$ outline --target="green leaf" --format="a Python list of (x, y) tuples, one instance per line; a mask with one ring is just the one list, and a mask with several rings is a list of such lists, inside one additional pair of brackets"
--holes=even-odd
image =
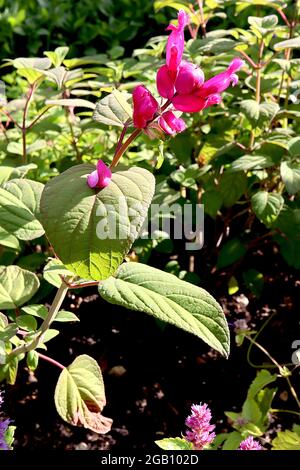
[(70, 98), (71, 99), (60, 99), (54, 100), (56, 99), (50, 100), (46, 100), (45, 104), (49, 106), (56, 106), (77, 107), (88, 108), (94, 110), (95, 108), (95, 104), (89, 101), (82, 99), (78, 98), (74, 99)]
[(60, 261), (56, 259), (51, 259), (44, 268), (43, 273), (44, 279), (51, 284), (58, 288), (60, 287), (62, 282), (61, 277), (62, 276), (74, 276), (74, 274), (63, 265)]
[(54, 321), (61, 322), (69, 322), (80, 321), (78, 317), (73, 313), (68, 311), (62, 310), (60, 311), (59, 311)]
[(204, 211), (213, 218), (215, 218), (218, 212), (222, 205), (223, 199), (222, 195), (217, 191), (215, 190), (209, 190), (204, 192), (203, 196), (201, 198), (201, 202), (204, 206)]
[(10, 340), (11, 338), (15, 336), (18, 330), (16, 323), (10, 323), (1, 331), (0, 332), (0, 340), (5, 342)]
[(14, 235), (10, 234), (1, 227), (0, 228), (0, 245), (17, 250), (18, 252), (20, 249), (20, 244), (18, 240)]
[(255, 424), (259, 423), (261, 419), (261, 412), (258, 405), (255, 400), (251, 398), (247, 398), (243, 405), (242, 412), (242, 417), (246, 420), (251, 422)]
[(228, 293), (229, 295), (233, 295), (237, 292), (239, 291), (239, 285), (237, 279), (233, 276), (231, 276), (228, 283)]
[(248, 155), (244, 155), (233, 162), (231, 163), (229, 171), (233, 172), (240, 171), (246, 171), (251, 170), (264, 169), (273, 166), (274, 164), (273, 160), (268, 156)]
[(175, 450), (173, 451), (179, 450), (177, 451), (186, 450), (193, 450), (193, 446), (191, 442), (189, 442), (185, 439), (177, 437), (175, 438), (167, 438), (155, 441), (155, 444), (159, 447), (164, 450)]
[(280, 108), (276, 103), (266, 102), (258, 104), (256, 100), (247, 99), (241, 102), (240, 106), (242, 111), (245, 115), (253, 127), (262, 127), (266, 123), (267, 123), (273, 120)]
[(256, 377), (251, 384), (248, 390), (248, 392), (247, 397), (250, 399), (254, 399), (259, 392), (261, 390), (267, 385), (277, 380), (277, 378), (276, 374), (272, 374), (267, 370), (263, 369), (258, 372)]
[(20, 316), (16, 318), (16, 322), (19, 327), (28, 331), (35, 331), (37, 328), (37, 322), (34, 317), (30, 315), (24, 314), (25, 315), (20, 315)]
[(240, 198), (246, 190), (247, 186), (247, 176), (243, 173), (236, 174), (229, 172), (225, 172), (221, 177), (219, 184), (219, 190), (222, 195), (225, 207), (230, 207), (234, 205)]
[(87, 355), (81, 355), (68, 367), (61, 372), (55, 391), (55, 402), (56, 408), (61, 418), (70, 424), (77, 426), (82, 426), (98, 433), (103, 434), (111, 430), (112, 419), (103, 417), (101, 413), (106, 403), (105, 392), (102, 374), (97, 362)]
[(288, 149), (291, 156), (296, 157), (300, 156), (300, 137), (295, 137), (288, 141)]
[(254, 295), (259, 296), (261, 295), (264, 285), (264, 278), (262, 273), (257, 270), (253, 269), (250, 269), (244, 272), (243, 273), (243, 278), (246, 285), (248, 289), (250, 289)]
[(284, 430), (286, 431), (280, 431), (278, 432), (276, 437), (272, 442), (272, 449), (275, 450), (300, 450), (300, 435), (295, 432), (288, 430)]
[(47, 58), (37, 58), (39, 57), (33, 58), (24, 58), (20, 57), (22, 58), (17, 58), (12, 61), (12, 65), (16, 68), (19, 69), (30, 68), (28, 69), (45, 70), (51, 67), (51, 61)]
[(108, 125), (122, 127), (124, 126), (125, 122), (132, 118), (133, 112), (128, 102), (129, 94), (122, 93), (116, 90), (115, 89), (112, 93), (106, 96), (97, 102), (93, 117), (94, 120), (103, 124)]
[(21, 306), (31, 298), (37, 291), (39, 287), (39, 281), (37, 276), (32, 272), (24, 270), (17, 266), (0, 266), (0, 309), (14, 309)]
[(247, 250), (245, 246), (241, 243), (239, 239), (234, 238), (223, 245), (219, 253), (217, 264), (218, 269), (221, 269), (230, 265), (234, 263), (244, 256)]
[(55, 67), (59, 67), (62, 63), (67, 55), (69, 51), (69, 47), (63, 46), (65, 47), (58, 47), (54, 50), (56, 51), (45, 51), (44, 54), (45, 55), (49, 58), (54, 66)]
[(252, 207), (253, 210), (258, 219), (268, 227), (272, 225), (277, 218), (282, 208), (284, 203), (284, 199), (280, 194), (274, 193), (269, 193), (266, 191), (259, 191), (253, 195), (251, 199)]
[(16, 428), (16, 426), (9, 426), (7, 430), (6, 431), (5, 436), (5, 440), (7, 444), (11, 451), (13, 448), (14, 439), (14, 435)]
[(31, 180), (23, 179), (15, 179), (7, 182), (3, 188), (0, 188), (0, 226), (6, 231), (14, 235), (21, 240), (31, 240), (39, 237), (44, 234), (44, 230), (37, 218), (39, 214), (39, 207), (41, 194), (44, 186), (40, 183)]
[(300, 48), (300, 37), (296, 37), (291, 39), (283, 41), (282, 41), (274, 45), (274, 49), (277, 51), (293, 48)]
[(289, 194), (293, 195), (300, 191), (300, 167), (299, 163), (294, 163), (287, 161), (285, 161), (281, 163), (280, 168), (281, 177), (284, 183)]
[(71, 168), (47, 183), (41, 199), (41, 219), (48, 238), (58, 256), (68, 269), (85, 279), (102, 280), (112, 275), (123, 260), (137, 236), (146, 216), (154, 191), (154, 176), (145, 169), (133, 167), (128, 170), (113, 173), (112, 179), (109, 185), (100, 191), (89, 188), (87, 184), (87, 175), (96, 169), (93, 165), (83, 164)]
[(139, 263), (124, 263), (118, 270), (115, 278), (111, 277), (99, 285), (99, 294), (110, 303), (120, 305), (132, 310), (145, 312), (163, 321), (173, 325), (197, 336), (226, 357), (229, 352), (229, 336), (227, 323), (223, 312), (219, 304), (205, 290), (181, 280), (173, 275)]
[(30, 371), (35, 371), (38, 365), (39, 360), (39, 356), (37, 352), (34, 350), (27, 352), (26, 362), (28, 367)]
[(234, 432), (229, 433), (222, 447), (222, 450), (234, 450), (238, 449), (239, 446), (243, 439), (242, 435), (237, 431), (232, 431)]
[(6, 380), (9, 385), (14, 385), (17, 377), (18, 368), (18, 364), (19, 360), (18, 357), (12, 357), (7, 363)]
[(23, 307), (22, 307), (21, 311), (28, 315), (28, 316), (32, 316), (40, 318), (44, 320), (46, 317), (48, 313), (48, 309), (43, 305), (31, 305)]

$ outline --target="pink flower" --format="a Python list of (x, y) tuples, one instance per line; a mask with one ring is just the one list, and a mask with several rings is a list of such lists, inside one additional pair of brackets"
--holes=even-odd
[(172, 31), (168, 39), (166, 49), (166, 63), (169, 69), (169, 70), (176, 71), (181, 61), (183, 53), (184, 45), (184, 29), (188, 22), (188, 16), (183, 9), (178, 12), (178, 26), (171, 24), (166, 29)]
[(182, 94), (189, 94), (202, 85), (204, 81), (204, 73), (200, 68), (193, 64), (186, 61), (182, 61), (179, 67), (177, 77), (175, 83), (175, 88), (177, 93)]
[(242, 441), (240, 444), (239, 450), (263, 450), (263, 448), (259, 443), (258, 441), (254, 440), (255, 439), (251, 436), (249, 436), (249, 437)]
[(175, 92), (175, 88), (174, 86), (176, 78), (177, 73), (169, 69), (167, 65), (164, 65), (158, 70), (156, 78), (157, 89), (159, 93), (161, 96), (170, 100), (173, 98)]
[(133, 92), (133, 122), (135, 127), (140, 129), (144, 129), (147, 125), (148, 122), (152, 120), (159, 107), (157, 102), (150, 92), (142, 85), (138, 85)]
[(244, 65), (244, 61), (240, 58), (236, 58), (232, 60), (232, 61), (226, 71), (219, 74), (206, 81), (202, 86), (200, 91), (200, 95), (205, 98), (212, 94), (217, 94), (221, 93), (228, 88), (232, 84), (234, 87), (238, 81), (238, 76), (234, 73), (237, 71)]
[(159, 119), (159, 124), (161, 128), (162, 128), (164, 132), (170, 135), (173, 135), (184, 131), (186, 127), (185, 123), (182, 118), (177, 118), (174, 114), (173, 112), (169, 111), (163, 113), (161, 117)]
[(199, 405), (192, 405), (191, 410), (192, 411), (191, 415), (187, 417), (185, 424), (191, 429), (187, 431), (185, 436), (186, 440), (192, 443), (195, 450), (203, 450), (203, 448), (212, 442), (216, 436), (214, 432), (212, 432), (215, 428), (215, 426), (210, 424), (211, 418), (211, 413), (209, 408), (207, 404)]
[(87, 183), (90, 188), (100, 188), (102, 189), (106, 187), (110, 183), (111, 179), (112, 176), (111, 171), (105, 164), (102, 160), (99, 160), (97, 164), (97, 169), (90, 174), (87, 179)]
[[(226, 71), (219, 74), (203, 83), (202, 78), (202, 71), (196, 67), (192, 68), (192, 64), (185, 63), (189, 65), (183, 69), (183, 79), (181, 84), (179, 71), (175, 84), (176, 91), (178, 92), (171, 101), (176, 109), (185, 112), (198, 112), (208, 107), (221, 102), (221, 93), (232, 84), (232, 85), (236, 85), (238, 78), (234, 72), (240, 69), (245, 62), (239, 58), (234, 58)], [(189, 78), (185, 80), (185, 76)], [(185, 90), (185, 94), (181, 92)], [(190, 89), (192, 91), (186, 91)]]

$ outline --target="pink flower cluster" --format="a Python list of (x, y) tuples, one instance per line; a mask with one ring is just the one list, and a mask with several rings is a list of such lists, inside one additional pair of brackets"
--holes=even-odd
[[(149, 124), (159, 115), (158, 122), (161, 129), (166, 133), (172, 135), (185, 130), (185, 125), (184, 121), (173, 113), (174, 110), (191, 113), (200, 111), (208, 107), (221, 102), (221, 93), (227, 89), (230, 85), (236, 85), (238, 81), (236, 73), (243, 65), (244, 61), (239, 58), (233, 59), (229, 66), (225, 71), (206, 81), (205, 80), (203, 71), (195, 65), (182, 59), (184, 47), (184, 29), (188, 22), (188, 15), (181, 9), (178, 14), (178, 26), (170, 24), (166, 30), (172, 30), (167, 42), (166, 53), (166, 64), (161, 67), (158, 71), (156, 81), (158, 91), (160, 95), (168, 100), (161, 111), (156, 100), (148, 90), (142, 85), (138, 85), (133, 92), (133, 104), (134, 110), (133, 117), (134, 127), (141, 129), (146, 129)], [(172, 107), (166, 111), (164, 111), (168, 106)]]
[(249, 437), (242, 441), (240, 444), (239, 450), (263, 450), (263, 448), (259, 443), (259, 442), (255, 440), (252, 436), (249, 436)]
[(214, 432), (212, 432), (215, 428), (215, 426), (210, 424), (211, 418), (211, 412), (207, 404), (192, 405), (191, 410), (191, 415), (186, 418), (185, 424), (190, 430), (186, 431), (185, 438), (188, 441), (192, 443), (195, 450), (202, 450), (215, 439), (216, 436)]

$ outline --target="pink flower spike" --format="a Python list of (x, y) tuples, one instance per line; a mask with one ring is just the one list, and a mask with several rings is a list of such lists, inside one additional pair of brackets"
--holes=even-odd
[(164, 113), (163, 113), (161, 117), (159, 119), (159, 124), (161, 128), (162, 128), (164, 132), (170, 135), (173, 135), (184, 131), (186, 127), (185, 123), (182, 118), (177, 118), (173, 112), (169, 111), (168, 111)]
[(242, 441), (240, 444), (239, 450), (264, 450), (257, 440), (253, 440), (255, 439), (251, 436), (249, 436), (249, 437)]
[(110, 181), (111, 181), (112, 175), (111, 171), (105, 164), (102, 160), (99, 160), (97, 164), (97, 169), (90, 174), (87, 179), (87, 183), (90, 188), (98, 188), (102, 189), (109, 185)]
[(199, 91), (200, 95), (205, 98), (212, 94), (217, 94), (221, 93), (225, 90), (232, 84), (233, 86), (237, 84), (238, 78), (235, 72), (239, 70), (243, 66), (244, 62), (241, 58), (235, 58), (230, 64), (227, 70), (206, 81), (201, 87)]
[(204, 80), (204, 74), (202, 70), (194, 64), (184, 61), (182, 61), (179, 67), (178, 74), (175, 82), (175, 86), (177, 93), (182, 94), (187, 94), (191, 93), (194, 89), (199, 87), (203, 84)]
[(171, 33), (168, 39), (166, 49), (166, 62), (169, 69), (175, 72), (180, 63), (182, 58), (184, 46), (184, 29), (188, 22), (188, 16), (184, 10), (180, 10), (178, 14), (178, 26), (171, 24), (167, 27), (167, 30), (171, 30)]
[(144, 129), (147, 125), (148, 122), (152, 120), (154, 116), (158, 109), (158, 103), (149, 91), (142, 85), (138, 85), (133, 92), (133, 122), (135, 127), (140, 129)]
[(176, 77), (176, 72), (174, 73), (173, 71), (169, 70), (167, 65), (163, 65), (158, 71), (157, 73), (156, 80), (157, 88), (158, 92), (161, 96), (170, 100), (173, 98), (175, 90), (174, 88), (174, 84)]
[(191, 410), (191, 415), (187, 417), (185, 424), (189, 428), (185, 435), (185, 439), (193, 444), (193, 448), (196, 450), (203, 450), (205, 446), (206, 446), (212, 443), (216, 436), (214, 432), (212, 432), (216, 426), (210, 424), (211, 418), (211, 412), (207, 404), (199, 405), (192, 405)]

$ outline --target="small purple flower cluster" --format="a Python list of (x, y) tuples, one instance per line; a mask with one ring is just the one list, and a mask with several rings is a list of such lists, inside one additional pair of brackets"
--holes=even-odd
[[(203, 450), (207, 446), (212, 443), (216, 436), (215, 431), (214, 433), (215, 426), (210, 423), (212, 417), (211, 412), (207, 404), (192, 405), (191, 410), (191, 415), (188, 416), (184, 424), (190, 429), (186, 431), (185, 438), (188, 442), (192, 443), (194, 450)], [(254, 440), (252, 436), (251, 435), (240, 443), (239, 450), (263, 450), (263, 448), (258, 441)]]
[(215, 426), (210, 424), (211, 418), (211, 412), (207, 404), (192, 405), (191, 410), (191, 415), (186, 418), (185, 425), (191, 429), (187, 431), (185, 436), (186, 440), (192, 443), (195, 450), (201, 450), (212, 442), (216, 436), (214, 432), (212, 432), (215, 428)]
[[(6, 432), (10, 424), (10, 420), (8, 419), (2, 419), (1, 414), (0, 415), (0, 450), (9, 450), (9, 447), (6, 441), (5, 434), (6, 436)], [(3, 403), (3, 398), (1, 392), (0, 393), (0, 408)]]

